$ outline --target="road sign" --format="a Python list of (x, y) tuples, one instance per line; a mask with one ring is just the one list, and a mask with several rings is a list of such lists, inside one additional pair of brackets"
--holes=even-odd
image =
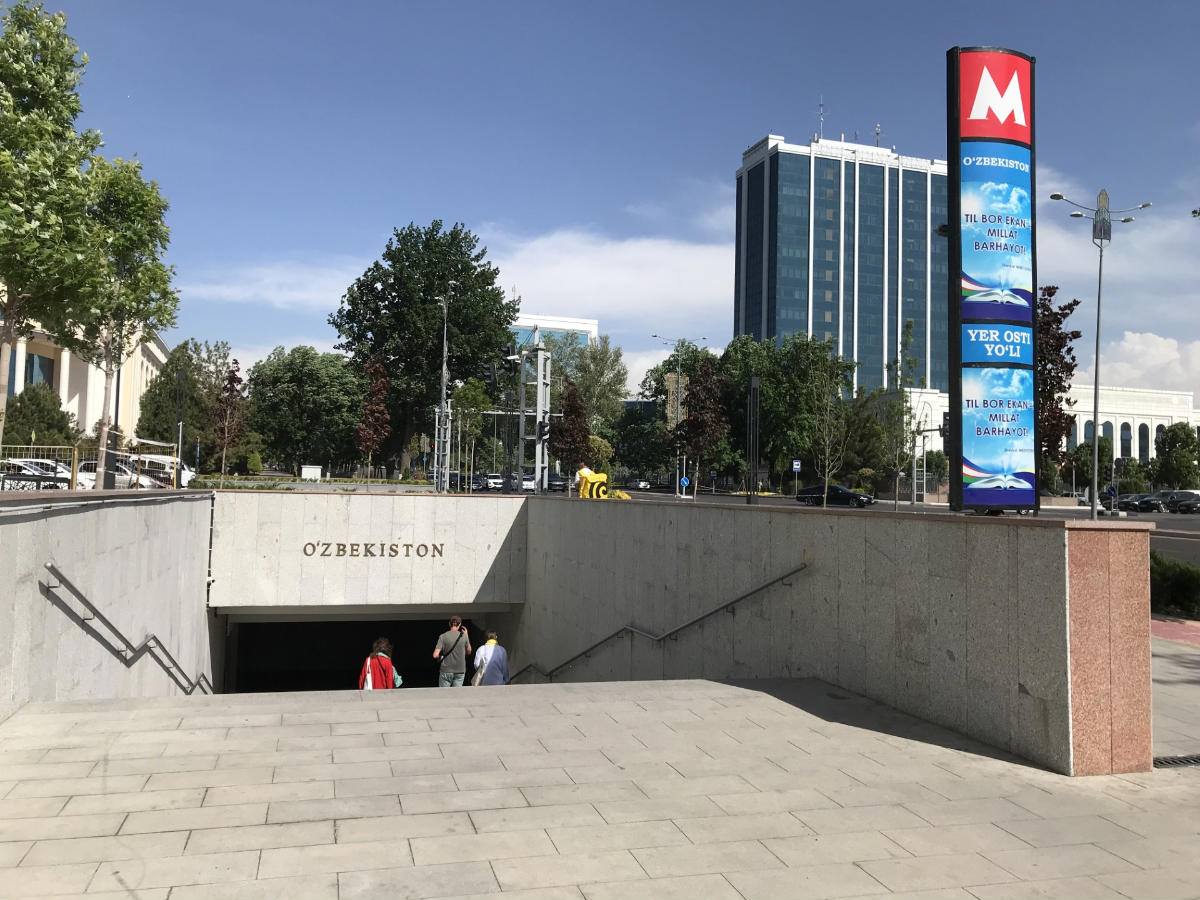
[(1111, 484), (1107, 489), (1107, 493), (1110, 497), (1114, 496), (1116, 492), (1114, 487)]
[(688, 487), (690, 485), (690, 481), (687, 476), (683, 476), (680, 480), (680, 486), (684, 488)]
[(799, 473), (802, 469), (802, 460), (798, 459), (792, 459), (792, 471)]

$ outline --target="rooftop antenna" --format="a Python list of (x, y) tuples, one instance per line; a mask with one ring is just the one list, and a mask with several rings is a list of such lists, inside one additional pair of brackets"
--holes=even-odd
[(819, 127), (818, 136), (820, 140), (823, 140), (823, 127), (825, 114), (825, 110), (823, 100), (823, 95), (819, 95), (818, 114)]
[(878, 148), (880, 145), (880, 139), (882, 132), (881, 124), (877, 123), (875, 127), (875, 146)]

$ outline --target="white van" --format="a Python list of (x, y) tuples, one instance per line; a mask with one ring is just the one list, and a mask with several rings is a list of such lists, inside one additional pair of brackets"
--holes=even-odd
[[(132, 454), (128, 459), (127, 463), (131, 469), (137, 471), (139, 466), (142, 472), (150, 475), (160, 484), (167, 487), (173, 487), (175, 483), (174, 475), (177, 460), (175, 456), (159, 454), (143, 454)], [(180, 468), (179, 487), (187, 488), (196, 476), (194, 471), (185, 463), (179, 461)]]

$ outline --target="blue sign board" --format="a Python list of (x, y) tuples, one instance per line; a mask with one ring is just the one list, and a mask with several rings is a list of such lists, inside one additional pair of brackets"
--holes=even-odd
[(1034, 437), (1033, 373), (1030, 369), (1008, 368), (964, 368), (962, 381), (963, 459), (963, 504), (970, 506), (1021, 506), (1033, 503), (1036, 496)]
[(970, 323), (961, 326), (962, 363), (1033, 365), (1033, 329), (1027, 326), (981, 323)]
[(690, 485), (690, 480), (687, 476), (683, 476), (680, 480), (681, 487), (685, 488)]

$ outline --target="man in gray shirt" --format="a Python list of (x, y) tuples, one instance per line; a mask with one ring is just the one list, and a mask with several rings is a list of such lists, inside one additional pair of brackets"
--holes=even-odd
[(432, 655), (434, 659), (442, 660), (439, 666), (439, 687), (458, 687), (463, 685), (466, 671), (466, 660), (472, 652), (467, 628), (463, 625), (460, 616), (452, 616), (449, 621), (449, 630), (441, 634)]

